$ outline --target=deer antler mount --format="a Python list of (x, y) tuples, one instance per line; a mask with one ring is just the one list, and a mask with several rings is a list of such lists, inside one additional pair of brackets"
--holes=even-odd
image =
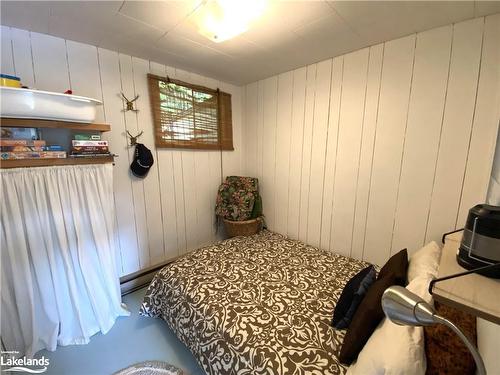
[(125, 113), (127, 111), (139, 112), (137, 111), (139, 110), (134, 108), (134, 103), (139, 97), (139, 95), (137, 95), (131, 100), (128, 99), (122, 92), (121, 95), (125, 101), (126, 105), (126, 108), (124, 109)]
[(130, 141), (130, 146), (135, 146), (137, 143), (137, 138), (139, 138), (143, 133), (143, 131), (142, 131), (135, 136), (133, 136), (127, 129), (126, 133), (128, 134)]

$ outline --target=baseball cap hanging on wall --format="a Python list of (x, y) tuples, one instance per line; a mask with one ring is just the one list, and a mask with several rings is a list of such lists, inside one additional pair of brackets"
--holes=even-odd
[(144, 145), (140, 143), (136, 143), (136, 146), (134, 155), (134, 159), (130, 166), (131, 171), (133, 175), (139, 178), (145, 178), (153, 164), (154, 164), (154, 160), (151, 151)]

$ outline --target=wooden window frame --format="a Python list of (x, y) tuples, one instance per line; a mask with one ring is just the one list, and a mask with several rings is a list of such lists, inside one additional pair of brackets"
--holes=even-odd
[[(204, 150), (219, 150), (230, 151), (234, 150), (232, 136), (232, 122), (231, 95), (227, 93), (202, 86), (188, 83), (182, 81), (150, 74), (147, 75), (152, 114), (155, 138), (155, 144), (157, 148), (174, 148)], [(205, 143), (201, 140), (165, 140), (163, 137), (164, 132), (162, 129), (160, 99), (160, 90), (158, 82), (171, 83), (191, 89), (196, 91), (213, 95), (217, 97), (217, 143)]]

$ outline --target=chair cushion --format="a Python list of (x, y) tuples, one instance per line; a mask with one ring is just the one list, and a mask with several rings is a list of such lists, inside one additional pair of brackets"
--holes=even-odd
[(255, 202), (259, 199), (258, 184), (258, 179), (250, 177), (232, 176), (228, 176), (224, 182), (219, 186), (216, 203), (216, 215), (229, 220), (239, 221), (251, 220)]

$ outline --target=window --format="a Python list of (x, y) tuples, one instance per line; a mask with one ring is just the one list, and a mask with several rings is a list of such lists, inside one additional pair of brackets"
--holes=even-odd
[(148, 79), (155, 131), (155, 139), (156, 147), (165, 148), (177, 148), (229, 150), (233, 150), (232, 131), (231, 95), (224, 92), (171, 79), (148, 74)]

